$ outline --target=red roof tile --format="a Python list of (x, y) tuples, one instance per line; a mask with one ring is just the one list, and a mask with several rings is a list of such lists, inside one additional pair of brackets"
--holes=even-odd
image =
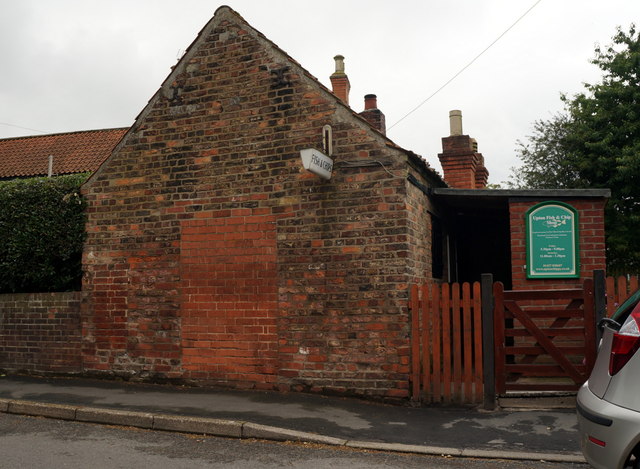
[(20, 177), (46, 176), (48, 173), (49, 155), (53, 155), (53, 174), (56, 175), (95, 171), (110, 154), (112, 150), (129, 128), (116, 128), (112, 129), (95, 130), (35, 136), (0, 139), (0, 179)]

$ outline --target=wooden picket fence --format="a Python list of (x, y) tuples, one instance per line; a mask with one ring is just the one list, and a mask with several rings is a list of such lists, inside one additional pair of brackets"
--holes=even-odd
[(638, 289), (639, 283), (639, 276), (620, 276), (618, 277), (606, 277), (606, 314), (609, 318), (623, 302), (633, 293)]
[(483, 402), (482, 329), (480, 283), (471, 284), (427, 284), (420, 287), (416, 285), (412, 286), (410, 303), (412, 326), (412, 399), (430, 403), (450, 403), (467, 404)]
[[(479, 281), (472, 284), (466, 283), (412, 285), (410, 290), (411, 338), (411, 395), (413, 400), (419, 400), (425, 403), (458, 404), (475, 404), (483, 402), (483, 392), (488, 391), (484, 398), (493, 394), (495, 382), (491, 379), (487, 389), (483, 389), (483, 379), (494, 375), (493, 370), (483, 370), (483, 340), (481, 287)], [(604, 287), (606, 315), (610, 316), (640, 285), (639, 276), (604, 277)], [(486, 343), (485, 348), (493, 349), (493, 344)]]

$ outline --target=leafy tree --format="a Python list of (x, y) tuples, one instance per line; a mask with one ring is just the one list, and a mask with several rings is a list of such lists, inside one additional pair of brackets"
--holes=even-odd
[(607, 48), (596, 47), (593, 62), (603, 73), (601, 81), (595, 84), (585, 84), (585, 91), (572, 97), (562, 96), (565, 106), (564, 111), (547, 120), (537, 121), (527, 143), (518, 142), (518, 156), (523, 162), (521, 167), (513, 170), (509, 186), (533, 188), (611, 188), (612, 196), (606, 212), (609, 273), (640, 273), (640, 164), (640, 34), (632, 24), (627, 33), (619, 28)]
[(567, 113), (558, 113), (548, 120), (539, 120), (534, 122), (532, 135), (528, 136), (528, 142), (517, 141), (517, 150), (518, 156), (524, 163), (521, 167), (512, 168), (511, 179), (505, 183), (510, 187), (546, 189), (583, 187), (587, 184), (581, 180), (579, 173), (573, 161), (569, 160), (566, 142), (569, 124), (569, 117)]

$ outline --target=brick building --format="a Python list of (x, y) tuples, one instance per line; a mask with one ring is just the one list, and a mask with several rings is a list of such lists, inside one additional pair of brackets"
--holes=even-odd
[[(368, 395), (406, 395), (409, 356), (406, 304), (408, 283), (425, 280), (425, 272), (430, 272), (429, 199), (410, 179), (421, 187), (444, 186), (443, 181), (416, 155), (400, 148), (347, 106), (348, 80), (336, 59), (335, 95), (227, 6), (217, 11), (110, 156), (83, 189), (88, 201), (88, 237), (85, 250), (83, 361), (86, 371), (194, 380), (238, 386), (304, 390), (327, 390)], [(329, 149), (335, 164), (330, 181), (303, 170), (299, 153), (303, 148)]]
[[(509, 289), (579, 288), (584, 278), (592, 278), (594, 270), (604, 270), (606, 266), (604, 211), (610, 193), (609, 189), (547, 190), (502, 190), (485, 188), (488, 175), (482, 154), (478, 153), (477, 141), (462, 133), (461, 111), (450, 111), (451, 135), (442, 139), (443, 151), (439, 156), (448, 188), (434, 187), (430, 192), (430, 198), (435, 207), (444, 230), (445, 243), (443, 256), (447, 267), (442, 279), (446, 281), (477, 281), (482, 273), (491, 273)], [(531, 271), (533, 249), (526, 248), (536, 234), (527, 227), (529, 212), (545, 204), (568, 208), (575, 213), (575, 237), (574, 241), (575, 273), (566, 275), (534, 275)], [(548, 242), (552, 245), (543, 249), (565, 249), (552, 239)]]
[[(522, 211), (542, 200), (559, 199), (578, 206), (584, 240), (582, 277), (593, 268), (604, 268), (604, 238), (602, 213), (607, 191), (544, 192), (486, 190), (488, 173), (472, 139), (463, 134), (458, 113), (452, 115), (452, 135), (443, 139), (443, 179), (415, 154), (399, 147), (385, 136), (384, 119), (373, 94), (365, 97), (365, 110), (359, 115), (348, 106), (349, 86), (341, 56), (337, 56), (331, 91), (323, 86), (301, 66), (228, 7), (220, 7), (108, 157), (82, 190), (89, 204), (82, 309), (82, 372), (126, 377), (191, 381), (235, 387), (341, 393), (375, 397), (404, 397), (408, 396), (410, 352), (407, 306), (408, 287), (412, 282), (477, 280), (480, 273), (489, 271), (509, 285), (525, 285), (533, 281), (520, 276), (524, 260)], [(331, 158), (332, 175), (328, 180), (304, 169), (300, 152), (313, 147)], [(577, 282), (571, 280), (542, 280), (545, 285)]]

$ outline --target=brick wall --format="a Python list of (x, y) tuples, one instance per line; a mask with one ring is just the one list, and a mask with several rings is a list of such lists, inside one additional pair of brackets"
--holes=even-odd
[(249, 207), (217, 213), (200, 212), (198, 218), (185, 222), (182, 229), (180, 269), (182, 299), (181, 318), (183, 365), (185, 377), (241, 386), (272, 387), (276, 381), (278, 340), (277, 329), (278, 296), (275, 216), (271, 215), (255, 215)]
[(512, 201), (509, 206), (510, 215), (512, 274), (513, 289), (578, 288), (586, 278), (593, 278), (593, 270), (606, 269), (605, 246), (604, 210), (606, 200), (599, 199), (587, 199), (565, 200), (561, 201), (577, 209), (579, 220), (580, 279), (526, 279), (526, 224), (525, 215), (528, 210), (541, 201)]
[[(437, 211), (430, 199), (421, 189), (408, 182), (407, 199), (407, 212), (408, 234), (410, 253), (406, 261), (411, 283), (419, 284), (420, 285), (432, 279), (431, 277), (432, 269), (432, 259), (431, 255), (432, 247), (432, 217)], [(417, 177), (417, 173), (411, 173)]]
[(6, 294), (0, 295), (0, 369), (16, 372), (47, 373), (77, 373), (81, 370), (80, 351), (81, 338), (80, 305), (81, 296), (80, 292), (56, 293)]
[[(87, 371), (141, 378), (177, 378), (232, 386), (394, 397), (407, 396), (408, 356), (407, 286), (429, 263), (413, 246), (427, 226), (417, 227), (417, 211), (410, 223), (407, 204), (408, 155), (390, 143), (286, 55), (225, 6), (204, 29), (116, 150), (83, 189), (88, 201), (88, 235), (84, 255), (86, 299), (83, 303), (83, 362)], [(303, 170), (298, 152), (306, 147), (322, 148), (322, 127), (332, 125), (335, 170), (329, 182)], [(406, 262), (416, 255), (411, 269)]]
[(404, 367), (408, 361), (406, 301), (407, 277), (406, 262), (409, 252), (404, 198), (406, 189), (405, 172), (390, 160), (386, 171), (378, 165), (370, 166), (369, 158), (382, 160), (388, 151), (371, 143), (369, 132), (346, 131), (338, 133), (337, 150), (354, 156), (352, 164), (362, 160), (362, 167), (343, 168), (330, 183), (319, 186), (315, 179), (306, 179), (300, 189), (300, 202), (292, 217), (281, 219), (278, 228), (279, 235), (280, 317), (279, 325), (282, 376), (289, 378), (282, 383), (285, 389), (358, 393), (377, 395), (406, 395), (407, 375), (398, 375), (398, 369)]

